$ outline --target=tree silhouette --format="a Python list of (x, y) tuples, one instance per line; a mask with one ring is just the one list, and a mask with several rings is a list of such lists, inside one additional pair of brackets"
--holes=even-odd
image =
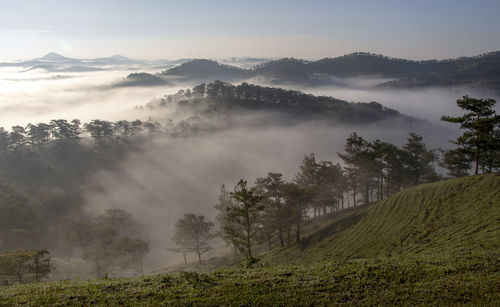
[(496, 101), (492, 99), (479, 99), (466, 96), (457, 100), (457, 106), (468, 113), (458, 117), (442, 116), (441, 120), (453, 123), (459, 124), (461, 129), (466, 131), (454, 142), (461, 147), (464, 154), (468, 154), (475, 163), (474, 174), (478, 174), (481, 165), (490, 173), (494, 167), (498, 167), (497, 161), (500, 150), (500, 116), (496, 114), (494, 108)]

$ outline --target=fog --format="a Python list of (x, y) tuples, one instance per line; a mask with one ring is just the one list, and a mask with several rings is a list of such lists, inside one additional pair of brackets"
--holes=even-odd
[[(399, 121), (388, 121), (359, 127), (340, 125), (333, 126), (322, 122), (312, 122), (293, 125), (272, 125), (257, 127), (253, 125), (245, 125), (226, 130), (184, 138), (175, 138), (164, 136), (157, 137), (149, 142), (143, 152), (130, 155), (122, 164), (121, 170), (117, 172), (98, 172), (92, 181), (97, 188), (87, 190), (86, 199), (88, 213), (101, 212), (108, 208), (124, 208), (137, 218), (143, 226), (144, 232), (151, 240), (150, 262), (160, 266), (172, 265), (181, 262), (180, 257), (167, 252), (174, 223), (185, 213), (203, 214), (213, 220), (216, 213), (214, 207), (217, 201), (221, 185), (225, 184), (231, 190), (241, 177), (252, 183), (257, 177), (264, 176), (270, 171), (283, 173), (286, 179), (291, 180), (298, 170), (298, 166), (305, 154), (316, 153), (317, 159), (338, 161), (337, 152), (342, 151), (347, 135), (354, 131), (371, 140), (377, 138), (400, 145), (404, 143), (409, 131), (416, 131), (424, 135), (429, 146), (449, 147), (445, 140), (454, 136), (454, 131), (445, 130), (437, 137), (430, 131), (432, 127), (416, 126)], [(248, 122), (248, 115), (244, 120)]]
[(111, 71), (76, 73), (47, 73), (40, 70), (36, 70), (25, 72), (20, 72), (20, 68), (1, 68), (0, 73), (0, 126), (8, 128), (14, 125), (24, 125), (31, 123), (48, 122), (52, 119), (72, 119), (77, 118), (85, 122), (96, 118), (109, 120), (134, 119), (139, 115), (132, 109), (136, 106), (143, 105), (152, 98), (156, 96), (160, 96), (177, 89), (170, 87), (157, 87), (143, 88), (139, 87), (127, 88), (111, 88), (110, 86), (115, 82), (126, 77), (132, 71)]
[[(152, 98), (174, 93), (182, 87), (170, 86), (109, 88), (112, 83), (126, 77), (132, 71), (123, 70), (77, 73), (48, 73), (40, 69), (23, 72), (22, 67), (0, 68), (0, 124), (7, 128), (13, 125), (25, 125), (29, 123), (46, 122), (56, 118), (74, 119), (78, 118), (85, 122), (97, 118), (112, 120), (125, 119), (132, 119), (138, 115), (131, 111), (135, 106), (143, 105)], [(340, 79), (335, 78), (335, 86), (298, 88), (302, 91), (316, 95), (324, 95), (355, 102), (377, 101), (387, 107), (394, 108), (402, 113), (436, 122), (444, 114), (457, 115), (461, 112), (456, 106), (456, 100), (465, 95), (486, 98), (499, 98), (490, 93), (462, 88), (441, 88), (406, 90), (386, 90), (374, 89), (375, 85), (388, 79), (366, 78)], [(287, 88), (295, 88), (290, 86), (283, 86)], [(158, 71), (145, 71), (151, 73)]]
[[(498, 94), (478, 89), (473, 89), (462, 87), (442, 87), (428, 88), (404, 89), (382, 89), (376, 88), (376, 85), (389, 80), (388, 79), (370, 78), (352, 78), (336, 82), (342, 86), (301, 87), (302, 91), (315, 95), (321, 95), (330, 96), (352, 102), (365, 102), (376, 101), (387, 107), (395, 109), (401, 113), (435, 122), (439, 122), (443, 125), (450, 127), (450, 125), (439, 121), (442, 115), (458, 116), (462, 114), (461, 110), (456, 106), (456, 101), (466, 95), (477, 98), (492, 98), (499, 101)], [(500, 112), (500, 106), (498, 103), (496, 107), (497, 112)]]
[[(130, 154), (122, 163), (119, 171), (98, 171), (84, 187), (85, 212), (93, 215), (102, 213), (108, 208), (122, 208), (131, 213), (141, 224), (143, 235), (151, 240), (151, 251), (149, 257), (149, 268), (154, 270), (180, 262), (178, 257), (168, 252), (173, 223), (185, 213), (205, 214), (212, 220), (216, 214), (214, 209), (222, 183), (231, 189), (241, 177), (252, 181), (270, 171), (283, 173), (286, 179), (292, 179), (304, 155), (315, 152), (318, 160), (338, 160), (336, 153), (341, 152), (348, 134), (355, 131), (368, 140), (379, 139), (399, 145), (403, 145), (410, 131), (415, 131), (422, 135), (429, 148), (447, 148), (452, 145), (447, 141), (455, 138), (459, 132), (456, 128), (438, 126), (439, 117), (444, 114), (452, 115), (460, 113), (455, 104), (456, 99), (466, 94), (484, 97), (488, 94), (467, 92), (461, 89), (434, 89), (405, 91), (371, 90), (372, 80), (347, 80), (345, 87), (302, 88), (305, 92), (320, 95), (325, 95), (356, 102), (377, 101), (402, 113), (429, 120), (416, 125), (415, 122), (394, 120), (358, 126), (340, 125), (323, 122), (281, 123), (282, 118), (274, 114), (247, 114), (229, 121), (233, 124), (217, 122), (217, 126), (227, 128), (186, 137), (157, 136), (145, 143), (141, 151)], [(124, 78), (131, 71), (123, 71), (59, 74), (55, 75), (34, 71), (20, 73), (14, 69), (0, 69), (0, 126), (25, 125), (29, 123), (47, 122), (55, 118), (80, 119), (84, 122), (96, 118), (109, 120), (145, 118), (159, 115), (154, 109), (137, 110), (133, 107), (144, 105), (153, 98), (177, 92), (177, 87), (126, 88), (114, 89), (108, 87), (112, 82)], [(256, 122), (275, 123), (263, 125)]]

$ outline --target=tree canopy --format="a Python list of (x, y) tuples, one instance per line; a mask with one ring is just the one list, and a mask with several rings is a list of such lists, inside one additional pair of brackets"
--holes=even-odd
[(461, 116), (456, 117), (446, 116), (442, 116), (441, 120), (453, 123), (459, 124), (461, 129), (466, 130), (455, 142), (461, 149), (453, 154), (449, 154), (449, 159), (453, 156), (455, 161), (459, 156), (462, 160), (461, 164), (467, 163), (466, 156), (469, 160), (474, 162), (474, 174), (478, 174), (481, 167), (484, 172), (489, 172), (500, 167), (500, 116), (496, 114), (494, 108), (496, 101), (492, 99), (481, 99), (465, 96), (457, 101), (457, 106), (466, 112)]

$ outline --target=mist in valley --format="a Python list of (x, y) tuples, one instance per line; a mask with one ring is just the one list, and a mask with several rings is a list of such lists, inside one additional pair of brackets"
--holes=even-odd
[[(450, 141), (460, 133), (456, 128), (438, 123), (442, 114), (454, 115), (459, 113), (455, 104), (456, 99), (467, 93), (478, 94), (455, 89), (393, 90), (377, 90), (372, 88), (374, 81), (369, 79), (345, 80), (345, 87), (296, 88), (315, 95), (324, 95), (355, 102), (377, 101), (404, 114), (422, 119), (413, 121), (393, 119), (357, 125), (343, 124), (320, 120), (295, 121), (277, 113), (259, 111), (225, 117), (207, 118), (204, 123), (216, 129), (179, 137), (161, 133), (152, 135), (140, 144), (138, 149), (126, 154), (113, 169), (98, 170), (82, 183), (81, 195), (83, 212), (88, 216), (96, 216), (108, 209), (121, 208), (130, 213), (138, 223), (141, 237), (150, 239), (150, 251), (145, 262), (146, 270), (157, 271), (167, 266), (182, 263), (181, 256), (169, 251), (174, 223), (185, 213), (203, 214), (212, 221), (216, 214), (215, 208), (222, 183), (231, 190), (239, 179), (244, 178), (251, 183), (258, 177), (264, 177), (269, 172), (282, 172), (286, 180), (293, 180), (303, 156), (315, 152), (318, 161), (324, 160), (340, 162), (336, 152), (343, 152), (345, 140), (353, 131), (370, 141), (377, 139), (401, 146), (406, 142), (409, 132), (416, 132), (421, 135), (429, 148), (452, 148)], [(167, 94), (174, 94), (185, 86), (130, 87), (114, 88), (109, 85), (127, 76), (127, 71), (75, 73), (54, 76), (50, 73), (3, 71), (0, 92), (0, 120), (3, 127), (43, 122), (61, 118), (70, 120), (76, 117), (86, 123), (91, 119), (118, 120), (152, 119), (164, 124), (168, 119), (175, 124), (192, 115), (175, 109), (135, 108), (145, 105), (155, 97), (160, 98)], [(224, 254), (232, 252), (220, 241), (214, 240), (216, 248), (205, 256)]]
[[(357, 86), (358, 82), (352, 87), (329, 87), (303, 88), (303, 91), (315, 95), (320, 95), (331, 96), (349, 101), (358, 102), (376, 101), (387, 107), (395, 109), (401, 112), (401, 113), (428, 120), (441, 125), (451, 127), (450, 125), (439, 120), (443, 115), (456, 116), (463, 114), (462, 110), (457, 107), (456, 100), (461, 98), (466, 95), (479, 98), (491, 98), (498, 100), (497, 94), (483, 90), (460, 87), (451, 88), (447, 87), (426, 88), (402, 90), (398, 89), (390, 90), (385, 90), (369, 87)], [(500, 106), (496, 105), (497, 110), (500, 110)]]
[(53, 119), (61, 118), (70, 120), (76, 118), (83, 122), (87, 122), (93, 119), (100, 119), (113, 120), (128, 119), (132, 120), (144, 116), (133, 110), (135, 106), (145, 105), (151, 98), (160, 96), (177, 89), (171, 86), (120, 88), (112, 87), (115, 83), (125, 78), (132, 71), (115, 71), (68, 73), (48, 73), (41, 70), (22, 72), (19, 67), (14, 68), (0, 68), (0, 116), (1, 126), (8, 128), (14, 125), (26, 125), (30, 123), (48, 122)]
[[(430, 148), (438, 146), (445, 148), (450, 146), (446, 141), (455, 137), (455, 131), (443, 129), (443, 133), (437, 136), (431, 132), (434, 127), (414, 126), (398, 121), (385, 122), (360, 126), (334, 125), (324, 122), (309, 122), (292, 125), (275, 125), (234, 127), (228, 130), (202, 134), (185, 138), (174, 138), (167, 136), (158, 136), (144, 144), (143, 151), (131, 155), (121, 163), (120, 171), (114, 172), (105, 171), (96, 173), (92, 182), (100, 189), (87, 189), (85, 196), (86, 210), (90, 213), (102, 211), (108, 208), (123, 208), (139, 220), (143, 226), (143, 231), (151, 240), (151, 251), (152, 263), (170, 265), (182, 262), (180, 257), (167, 252), (167, 247), (171, 246), (171, 238), (175, 221), (185, 213), (202, 214), (213, 220), (217, 212), (214, 208), (217, 202), (222, 183), (231, 191), (239, 179), (243, 178), (251, 182), (260, 177), (265, 177), (268, 172), (281, 172), (288, 181), (293, 179), (304, 156), (314, 152), (318, 160), (341, 162), (336, 153), (343, 151), (346, 137), (354, 130), (368, 140), (380, 139), (384, 141), (400, 145), (405, 144), (409, 131), (415, 131), (421, 134)], [(228, 247), (223, 249), (228, 253), (232, 252)]]
[(0, 0), (0, 245), (0, 306), (204, 306), (443, 305), (500, 306), (500, 38), (500, 1), (227, 1), (26, 1)]

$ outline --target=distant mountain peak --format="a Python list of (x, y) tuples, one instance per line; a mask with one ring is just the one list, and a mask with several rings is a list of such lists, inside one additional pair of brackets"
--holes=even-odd
[(62, 61), (71, 60), (71, 58), (65, 57), (59, 54), (54, 52), (51, 52), (42, 57), (37, 59), (38, 60), (56, 61)]
[(129, 60), (129, 58), (122, 55), (117, 55), (119, 54), (111, 56), (112, 59), (119, 60)]
[(243, 77), (246, 75), (247, 71), (234, 66), (223, 64), (213, 60), (205, 59), (194, 59), (174, 67), (163, 72), (164, 75), (173, 75), (202, 78), (221, 78), (226, 80), (229, 79), (235, 79)]

